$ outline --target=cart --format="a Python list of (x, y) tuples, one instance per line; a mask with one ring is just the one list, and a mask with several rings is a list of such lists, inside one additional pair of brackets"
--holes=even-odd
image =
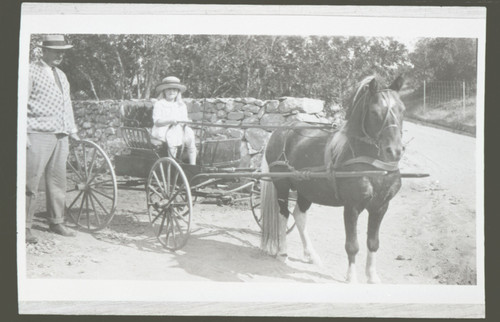
[[(256, 173), (256, 168), (239, 168), (241, 138), (209, 138), (206, 133), (211, 124), (189, 124), (196, 131), (198, 156), (196, 166), (184, 163), (183, 152), (174, 157), (166, 155), (167, 149), (151, 137), (150, 132), (152, 118), (147, 109), (142, 109), (131, 106), (122, 106), (121, 113), (122, 120), (121, 137), (126, 147), (126, 152), (115, 155), (112, 162), (102, 147), (90, 140), (83, 140), (72, 143), (67, 164), (67, 214), (79, 229), (95, 232), (107, 227), (112, 220), (116, 209), (119, 189), (132, 189), (140, 185), (146, 193), (147, 209), (151, 225), (158, 239), (167, 249), (174, 250), (179, 249), (186, 244), (190, 232), (193, 204), (199, 200), (215, 202), (219, 205), (242, 202), (247, 203), (259, 227), (261, 220), (259, 209), (260, 203), (260, 194), (258, 180), (239, 175), (242, 173)], [(225, 174), (229, 177), (215, 177), (219, 174)], [(293, 220), (288, 230), (293, 229)]]
[[(206, 137), (206, 129), (211, 127), (264, 128), (279, 128), (284, 126), (233, 125), (198, 123), (189, 123), (196, 133), (198, 154), (197, 165), (185, 164), (182, 152), (174, 157), (164, 154), (166, 150), (150, 136), (151, 115), (132, 106), (121, 108), (122, 123), (121, 136), (128, 152), (115, 155), (113, 163), (100, 146), (88, 139), (72, 143), (68, 160), (67, 214), (79, 228), (92, 232), (100, 230), (108, 226), (114, 216), (117, 204), (118, 188), (126, 188), (142, 186), (146, 193), (146, 205), (150, 223), (156, 237), (165, 248), (174, 251), (184, 247), (189, 239), (193, 209), (193, 204), (199, 200), (213, 200), (220, 205), (243, 201), (247, 202), (257, 224), (261, 226), (259, 181), (274, 178), (322, 178), (333, 174), (326, 172), (295, 171), (279, 173), (262, 173), (257, 169), (239, 167), (241, 138), (212, 139)], [(383, 175), (386, 171), (359, 171), (355, 172), (337, 172), (333, 175), (340, 177)], [(295, 206), (296, 196), (290, 194), (289, 207)], [(288, 233), (295, 225), (293, 219), (289, 220)], [(315, 125), (306, 128), (325, 128), (325, 125)], [(122, 179), (117, 182), (117, 176)]]

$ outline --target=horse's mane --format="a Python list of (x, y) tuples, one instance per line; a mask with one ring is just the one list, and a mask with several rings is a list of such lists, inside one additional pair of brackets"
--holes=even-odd
[(338, 132), (332, 136), (332, 139), (327, 144), (325, 151), (325, 164), (328, 169), (338, 167), (345, 158), (346, 154), (350, 152), (350, 147), (348, 138), (348, 134), (353, 131), (353, 124), (358, 116), (361, 115), (361, 110), (356, 108), (357, 103), (361, 96), (365, 94), (369, 89), (368, 85), (376, 76), (368, 76), (359, 82), (348, 98), (347, 102), (346, 121)]
[(359, 97), (365, 93), (368, 88), (368, 86), (367, 86), (376, 76), (372, 75), (372, 76), (365, 77), (364, 79), (357, 83), (356, 87), (355, 88), (348, 97), (347, 102), (346, 119), (349, 119), (354, 110), (355, 104)]

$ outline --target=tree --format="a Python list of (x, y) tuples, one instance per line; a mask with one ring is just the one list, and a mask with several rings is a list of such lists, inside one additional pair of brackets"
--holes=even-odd
[(417, 42), (415, 50), (410, 56), (412, 62), (414, 66), (414, 73), (416, 81), (476, 81), (477, 61), (476, 55), (477, 45), (477, 39), (453, 38), (439, 38), (431, 39), (425, 38)]
[[(74, 46), (61, 67), (67, 74), (71, 84), (74, 98), (79, 99), (147, 99), (155, 96), (154, 87), (164, 76), (175, 75), (188, 85), (186, 96), (193, 98), (216, 97), (254, 97), (262, 99), (272, 99), (284, 96), (308, 97), (322, 99), (329, 104), (339, 104), (352, 86), (364, 77), (375, 74), (383, 78), (395, 78), (396, 74), (407, 69), (409, 64), (408, 52), (404, 46), (390, 38), (314, 36), (219, 35), (112, 35), (100, 34), (86, 35), (66, 35)], [(32, 44), (41, 36), (33, 35)]]

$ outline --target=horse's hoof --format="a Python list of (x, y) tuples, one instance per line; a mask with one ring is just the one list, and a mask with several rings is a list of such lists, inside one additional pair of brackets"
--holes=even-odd
[(346, 283), (349, 284), (358, 284), (358, 282), (357, 277), (353, 276), (347, 276), (346, 279)]
[(374, 275), (376, 276), (369, 277), (367, 282), (369, 283), (367, 284), (381, 284), (381, 279), (377, 276), (379, 275)]
[(287, 260), (288, 256), (285, 252), (285, 254), (278, 254), (276, 257), (279, 261), (285, 263)]
[(311, 259), (311, 263), (318, 266), (318, 267), (322, 268), (324, 267), (323, 264), (322, 260), (318, 257), (317, 258), (313, 257)]
[(305, 260), (307, 263), (316, 265), (320, 267), (323, 267), (323, 263), (320, 257), (317, 255), (316, 254), (304, 253), (304, 256)]

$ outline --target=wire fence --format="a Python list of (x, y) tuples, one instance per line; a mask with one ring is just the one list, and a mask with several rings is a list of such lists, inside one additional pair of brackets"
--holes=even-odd
[(459, 103), (465, 111), (468, 98), (474, 97), (476, 93), (476, 82), (446, 81), (440, 81), (426, 82), (424, 81), (420, 87), (406, 95), (402, 98), (406, 105), (410, 107), (421, 107), (424, 112), (428, 109), (439, 107), (442, 104), (452, 101)]
[(442, 103), (451, 101), (452, 100), (461, 100), (465, 103), (465, 99), (470, 96), (474, 95), (476, 91), (475, 83), (469, 82), (455, 82), (437, 81), (428, 83), (424, 82), (423, 91), (424, 89), (423, 101), (424, 99), (424, 105), (432, 106), (436, 106)]

